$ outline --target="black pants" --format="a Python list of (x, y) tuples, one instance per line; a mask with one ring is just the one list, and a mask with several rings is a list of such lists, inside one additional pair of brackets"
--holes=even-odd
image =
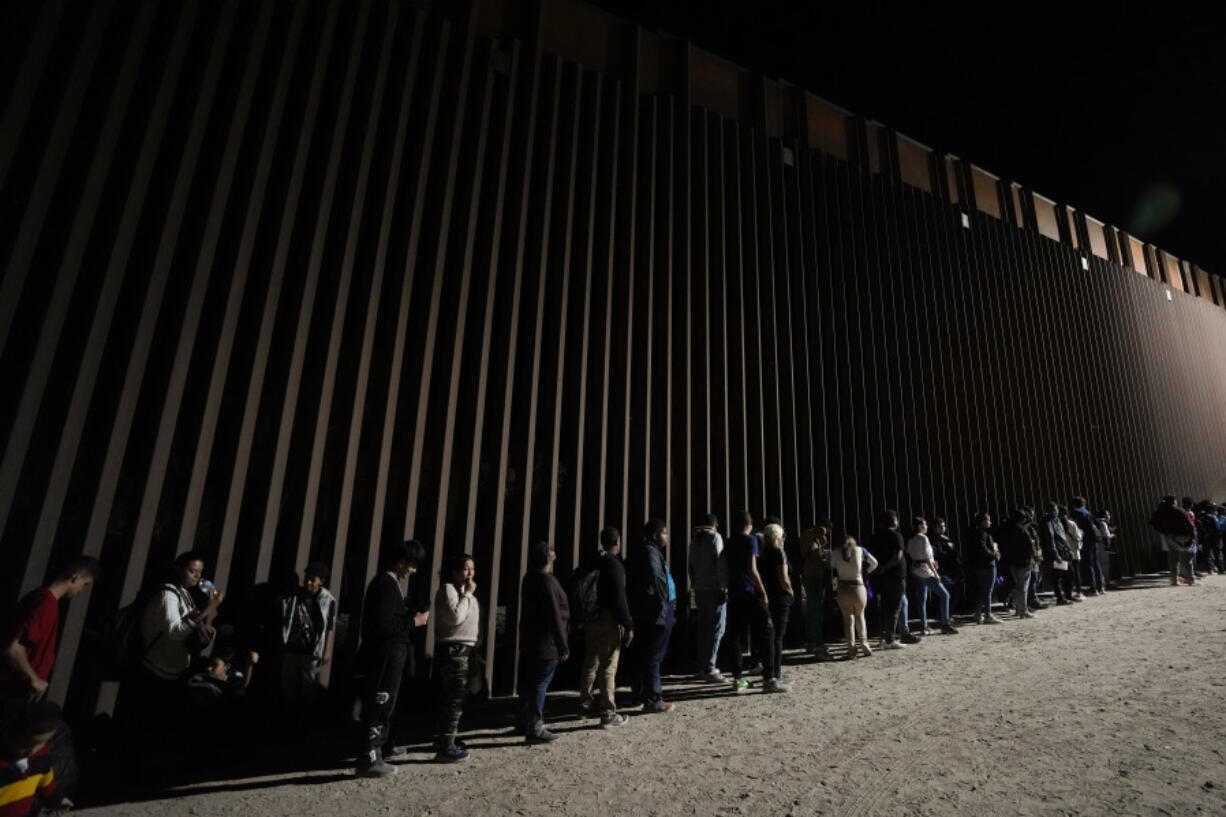
[(883, 581), (875, 581), (873, 589), (878, 593), (881, 599), (881, 620), (879, 624), (883, 639), (887, 641), (895, 640), (899, 617), (901, 613), (903, 599), (905, 592), (905, 580), (898, 578), (887, 578)]
[(727, 627), (720, 649), (723, 659), (721, 663), (730, 669), (734, 678), (742, 678), (741, 641), (747, 628), (749, 630), (754, 649), (763, 665), (763, 680), (777, 677), (774, 662), (774, 650), (775, 636), (773, 624), (769, 614), (756, 597), (748, 593), (730, 594), (727, 611)]
[(362, 684), (362, 733), (358, 758), (360, 763), (372, 763), (381, 757), (382, 748), (388, 740), (391, 719), (396, 706), (408, 653), (409, 645), (401, 643), (385, 645), (372, 651), (365, 663), (365, 674)]
[(774, 636), (771, 645), (773, 677), (777, 679), (781, 677), (782, 655), (785, 635), (794, 601), (794, 596), (781, 594), (770, 600), (770, 618)]
[(1065, 581), (1065, 577), (1061, 575), (1069, 571), (1060, 571), (1055, 569), (1054, 564), (1054, 559), (1049, 558), (1045, 558), (1043, 563), (1045, 570), (1051, 575), (1053, 590), (1057, 602), (1062, 602), (1071, 597), (1071, 588), (1064, 586)]
[(1076, 566), (1076, 562), (1070, 562), (1070, 568), (1062, 571), (1054, 571), (1053, 576), (1053, 584), (1056, 589), (1057, 600), (1061, 599), (1061, 592), (1063, 592), (1063, 597), (1068, 600), (1072, 599), (1074, 585), (1074, 581), (1077, 571)]

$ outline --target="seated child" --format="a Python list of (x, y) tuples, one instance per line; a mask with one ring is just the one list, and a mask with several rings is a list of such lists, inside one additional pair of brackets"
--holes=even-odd
[(48, 745), (60, 724), (60, 710), (52, 703), (40, 702), (30, 706), (17, 714), (12, 722), (4, 725), (0, 737), (0, 817), (23, 817), (38, 813), (43, 809), (61, 810), (73, 807), (73, 802), (58, 792)]

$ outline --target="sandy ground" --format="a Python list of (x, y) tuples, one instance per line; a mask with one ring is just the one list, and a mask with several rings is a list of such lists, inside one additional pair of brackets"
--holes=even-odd
[(918, 645), (852, 662), (808, 664), (796, 653), (784, 673), (795, 682), (790, 695), (741, 694), (684, 678), (672, 678), (666, 694), (678, 703), (670, 715), (636, 715), (625, 728), (603, 731), (576, 717), (574, 695), (551, 696), (547, 713), (562, 738), (552, 745), (527, 747), (501, 730), (469, 731), (470, 761), (448, 766), (431, 764), (425, 751), (411, 753), (391, 779), (356, 780), (345, 770), (231, 781), (178, 792), (164, 799), (82, 811), (91, 815), (459, 815), (949, 815), (1226, 814), (1226, 707), (1226, 577), (1210, 577), (1195, 588), (1171, 588), (1154, 579), (1068, 607), (1051, 606), (1034, 619), (991, 627), (968, 624), (958, 636), (933, 636)]

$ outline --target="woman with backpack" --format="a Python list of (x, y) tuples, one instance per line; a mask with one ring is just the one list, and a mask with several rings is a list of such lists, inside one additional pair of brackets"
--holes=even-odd
[[(216, 634), (210, 622), (225, 598), (209, 584), (200, 588), (205, 563), (199, 554), (190, 551), (179, 555), (174, 561), (170, 581), (160, 585), (144, 603), (140, 616), (141, 654), (139, 663), (121, 683), (115, 714), (130, 742), (129, 753), (152, 763), (172, 764), (176, 758), (175, 747), (180, 744), (173, 740), (171, 730), (178, 721), (175, 715), (186, 700), (185, 679), (194, 656), (211, 644)], [(203, 607), (198, 607), (191, 593), (199, 588), (207, 600)]]

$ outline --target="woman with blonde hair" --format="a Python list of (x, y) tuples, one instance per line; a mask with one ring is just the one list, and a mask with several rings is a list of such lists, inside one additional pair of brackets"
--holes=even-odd
[(768, 612), (772, 623), (773, 637), (765, 649), (771, 651), (772, 665), (772, 677), (764, 679), (764, 692), (788, 692), (791, 686), (781, 676), (783, 643), (794, 599), (794, 591), (790, 578), (790, 568), (784, 548), (785, 531), (777, 518), (767, 517), (762, 537), (764, 546), (761, 558), (761, 577), (768, 599)]
[(877, 568), (878, 563), (871, 553), (858, 545), (854, 537), (846, 535), (840, 548), (834, 551), (831, 562), (836, 581), (836, 598), (843, 622), (845, 636), (848, 644), (847, 659), (852, 660), (858, 657), (856, 638), (858, 633), (861, 649), (866, 656), (871, 656), (872, 652), (867, 643), (867, 632), (864, 612), (867, 600), (862, 574), (865, 569), (871, 572)]

